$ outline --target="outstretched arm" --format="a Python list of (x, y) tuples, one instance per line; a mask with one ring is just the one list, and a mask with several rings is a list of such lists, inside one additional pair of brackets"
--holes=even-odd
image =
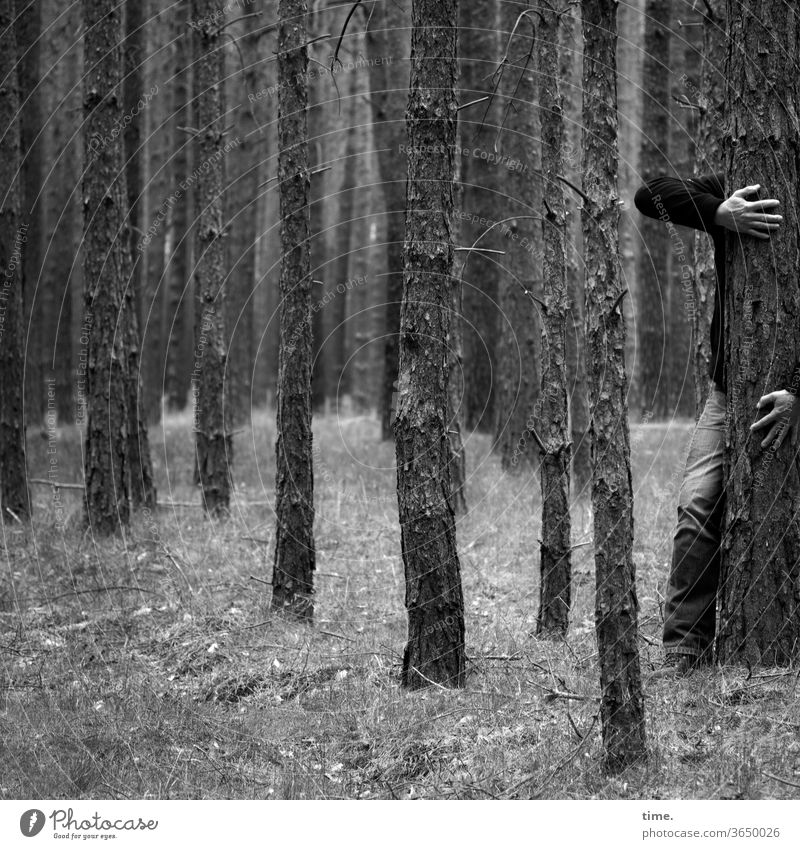
[(685, 180), (668, 177), (659, 177), (642, 186), (635, 195), (635, 204), (642, 213), (650, 217), (712, 233), (720, 228), (761, 239), (768, 239), (771, 231), (777, 229), (783, 217), (769, 212), (780, 205), (777, 199), (749, 200), (745, 198), (761, 189), (759, 185), (748, 186), (735, 191), (726, 199), (721, 175)]

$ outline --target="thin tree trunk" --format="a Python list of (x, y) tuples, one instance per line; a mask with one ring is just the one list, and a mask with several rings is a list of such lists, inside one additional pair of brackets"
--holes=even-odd
[(195, 163), (203, 171), (195, 183), (195, 282), (196, 290), (194, 390), (196, 394), (195, 423), (197, 470), (205, 508), (209, 515), (225, 515), (229, 510), (233, 448), (229, 417), (230, 413), (225, 378), (228, 353), (226, 345), (224, 281), (226, 277), (222, 195), (225, 185), (225, 156), (226, 152), (223, 84), (225, 68), (222, 32), (224, 21), (224, 0), (192, 0), (193, 33), (195, 42), (194, 85), (195, 122)]
[[(498, 92), (505, 125), (500, 138), (501, 154), (509, 165), (503, 179), (508, 201), (504, 221), (497, 229), (503, 238), (499, 247), (505, 251), (504, 272), (498, 283), (498, 300), (501, 316), (496, 348), (497, 369), (495, 399), (495, 438), (503, 469), (510, 471), (539, 466), (539, 454), (531, 428), (537, 429), (541, 406), (536, 404), (540, 391), (541, 325), (536, 298), (541, 301), (542, 283), (543, 233), (540, 219), (542, 207), (541, 152), (539, 118), (536, 107), (538, 96), (533, 21), (522, 19), (508, 49), (509, 64), (503, 71)], [(528, 7), (523, 3), (504, 2), (498, 5), (498, 30), (504, 52), (519, 15)]]
[(569, 496), (570, 442), (566, 363), (566, 321), (568, 302), (565, 241), (566, 231), (565, 205), (562, 184), (555, 176), (564, 174), (564, 140), (563, 107), (559, 81), (558, 8), (551, 5), (551, 0), (540, 0), (537, 9), (539, 19), (537, 49), (540, 77), (539, 101), (542, 145), (542, 171), (549, 179), (545, 187), (541, 214), (544, 245), (543, 281), (544, 285), (543, 333), (542, 337), (541, 434), (542, 541), (540, 547), (541, 599), (536, 633), (564, 636), (567, 632), (571, 597), (571, 564)]
[(280, 0), (278, 15), (280, 22), (278, 49), (278, 181), (280, 189), (281, 251), (282, 258), (280, 280), (281, 299), (277, 426), (276, 517), (277, 521), (272, 607), (310, 621), (313, 617), (313, 576), (315, 568), (311, 376), (312, 372), (311, 282), (309, 249), (310, 227), (308, 201), (310, 184), (307, 124), (307, 67), (306, 0)]
[[(645, 408), (658, 419), (669, 415), (669, 387), (667, 379), (667, 343), (666, 324), (670, 261), (669, 232), (662, 222), (641, 215), (639, 230), (645, 248), (638, 258), (639, 300), (637, 306), (638, 354), (638, 382)], [(645, 7), (644, 62), (643, 71), (643, 104), (640, 165), (641, 179), (645, 182), (669, 171), (668, 141), (670, 120), (670, 76), (669, 71), (671, 0), (647, 0)]]
[(122, 7), (113, 0), (83, 0), (84, 26), (84, 140), (85, 162), (83, 171), (85, 312), (83, 321), (88, 327), (87, 406), (88, 410), (84, 464), (87, 521), (93, 533), (110, 534), (128, 524), (130, 516), (129, 393), (127, 335), (119, 329), (125, 326), (125, 287), (129, 284), (130, 266), (126, 225), (127, 203), (122, 141), (116, 130), (122, 119)]
[[(571, 189), (565, 191), (567, 230), (567, 282), (569, 301), (566, 362), (572, 448), (571, 486), (575, 496), (589, 496), (591, 480), (591, 468), (588, 401), (585, 354), (584, 297), (581, 220), (578, 208), (579, 196)], [(562, 14), (560, 19), (561, 73), (564, 109), (566, 142), (564, 160), (565, 177), (580, 188), (582, 177), (580, 170), (582, 45), (579, 8), (573, 7), (573, 12)]]
[(15, 25), (18, 56), (17, 69), (21, 115), (22, 162), (20, 192), (22, 222), (27, 226), (27, 236), (22, 251), (25, 310), (24, 344), (26, 353), (25, 376), (25, 417), (28, 424), (44, 423), (45, 403), (45, 377), (52, 361), (46, 331), (52, 310), (49, 290), (42, 285), (41, 277), (44, 253), (45, 213), (40, 197), (43, 180), (43, 99), (38, 89), (41, 78), (41, 31), (42, 17), (41, 0), (16, 0), (15, 7), (16, 14)]
[[(137, 259), (132, 261), (131, 274), (126, 282), (125, 297), (125, 342), (128, 359), (127, 374), (128, 383), (129, 443), (129, 457), (133, 506), (154, 507), (156, 498), (147, 428), (148, 406), (157, 412), (160, 408), (160, 393), (157, 388), (152, 394), (149, 405), (143, 389), (142, 370), (145, 359), (142, 355), (139, 331), (143, 288), (142, 256), (137, 253)], [(144, 75), (143, 71), (145, 32), (144, 6), (136, 0), (128, 0), (125, 4), (125, 27), (123, 96), (125, 116), (133, 116), (124, 134), (124, 153), (129, 214), (126, 234), (129, 241), (129, 256), (138, 242), (142, 211), (146, 206), (140, 198), (145, 182), (142, 175), (143, 164), (141, 124), (144, 120)], [(152, 358), (148, 385), (160, 386), (156, 357), (153, 365)], [(157, 353), (159, 342), (153, 331), (157, 326), (154, 322), (147, 346)]]
[(582, 0), (584, 44), (583, 91), (583, 188), (586, 194), (582, 214), (586, 276), (587, 367), (590, 395), (590, 419), (594, 464), (592, 486), (596, 580), (595, 618), (600, 670), (602, 731), (606, 769), (613, 773), (645, 757), (645, 720), (638, 651), (638, 608), (633, 557), (633, 502), (630, 465), (630, 446), (626, 398), (628, 383), (625, 368), (625, 322), (621, 301), (624, 294), (619, 273), (617, 154), (616, 44), (616, 0)]
[(171, 191), (176, 200), (172, 213), (172, 249), (166, 275), (168, 290), (168, 344), (166, 374), (166, 391), (168, 408), (173, 411), (184, 410), (188, 401), (192, 356), (191, 346), (193, 317), (190, 279), (193, 256), (193, 238), (190, 212), (193, 207), (193, 190), (185, 181), (192, 170), (193, 145), (190, 134), (178, 128), (190, 126), (189, 96), (192, 84), (191, 51), (191, 32), (188, 26), (189, 0), (179, 0), (175, 5), (173, 21), (173, 36), (175, 43), (173, 86), (170, 91), (170, 106), (172, 118), (170, 132), (174, 140), (174, 151), (171, 161), (172, 184)]
[(797, 258), (800, 251), (800, 135), (797, 128), (800, 111), (797, 53), (800, 42), (800, 11), (779, 0), (728, 0), (727, 7), (728, 32), (725, 148), (728, 188), (760, 184), (768, 194), (781, 200), (782, 225), (766, 244), (756, 238), (729, 233), (726, 248), (726, 378), (729, 411), (726, 422), (725, 477), (727, 484), (726, 530), (722, 545), (718, 655), (722, 661), (774, 666), (795, 662), (800, 654), (800, 520), (797, 515), (800, 480), (797, 454), (787, 437), (779, 450), (760, 448), (767, 430), (750, 432), (760, 396), (782, 388), (800, 396), (800, 288), (797, 277)]
[[(710, 11), (706, 8), (703, 20), (703, 45), (699, 85), (696, 79), (686, 76), (686, 98), (700, 107), (696, 138), (695, 176), (723, 173), (724, 165), (719, 121), (724, 112), (724, 80), (722, 74), (725, 58), (725, 5), (723, 0), (709, 0)], [(699, 418), (706, 402), (710, 384), (709, 373), (711, 358), (710, 332), (717, 287), (713, 240), (705, 233), (699, 231), (695, 234), (693, 292), (691, 315), (693, 345), (692, 352), (695, 392), (695, 419)]]
[[(461, 160), (461, 180), (463, 187), (463, 207), (469, 216), (461, 221), (464, 246), (470, 246), (482, 235), (477, 247), (496, 250), (501, 248), (501, 237), (498, 228), (489, 229), (491, 224), (506, 217), (503, 201), (505, 168), (490, 159), (499, 129), (499, 108), (496, 98), (466, 107), (467, 103), (486, 97), (492, 92), (492, 74), (499, 60), (500, 42), (494, 23), (496, 0), (470, 0), (460, 5), (459, 30), (460, 98), (465, 107), (459, 113), (460, 145), (468, 151)], [(496, 372), (495, 344), (501, 319), (497, 304), (501, 268), (496, 256), (475, 251), (468, 256), (462, 277), (463, 295), (464, 420), (467, 428), (493, 432), (495, 428), (495, 394), (494, 379)]]
[(16, 74), (17, 54), (14, 26), (15, 13), (13, 0), (0, 0), (0, 79), (5, 80), (0, 90), (0, 124), (4, 129), (0, 145), (0, 267), (4, 272), (0, 284), (0, 502), (3, 520), (17, 518), (23, 521), (30, 516), (31, 506), (26, 477), (26, 448), (23, 401), (24, 348), (23, 343), (23, 321), (24, 317), (22, 251), (27, 231), (20, 214), (20, 176), (21, 154), (20, 119)]
[(386, 220), (387, 265), (383, 371), (380, 401), (381, 434), (384, 440), (394, 439), (392, 428), (397, 387), (398, 345), (403, 279), (403, 257), (405, 180), (406, 164), (404, 150), (400, 150), (405, 140), (404, 112), (407, 95), (410, 24), (407, 6), (398, 3), (374, 2), (366, 36), (369, 54), (385, 60), (369, 74), (376, 146)]
[(414, 0), (412, 7), (412, 64), (407, 119), (408, 141), (408, 169), (403, 294), (401, 317), (398, 402), (395, 430), (398, 477), (398, 498), (409, 623), (402, 670), (402, 685), (415, 690), (433, 683), (453, 687), (463, 686), (465, 676), (464, 609), (449, 476), (447, 337), (451, 318), (453, 261), (452, 223), (457, 127), (456, 87), (458, 75), (456, 30), (458, 6), (456, 0)]

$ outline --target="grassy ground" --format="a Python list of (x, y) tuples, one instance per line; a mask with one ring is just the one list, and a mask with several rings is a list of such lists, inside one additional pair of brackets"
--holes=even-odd
[[(0, 584), (0, 798), (797, 798), (800, 794), (800, 718), (797, 670), (714, 669), (678, 682), (653, 682), (646, 686), (649, 762), (613, 779), (602, 775), (597, 715), (598, 675), (593, 630), (593, 559), (590, 511), (584, 498), (575, 498), (573, 521), (575, 596), (570, 634), (565, 642), (544, 642), (532, 636), (538, 600), (539, 481), (532, 475), (504, 476), (484, 436), (468, 441), (470, 514), (459, 521), (458, 535), (467, 610), (468, 682), (464, 691), (403, 693), (397, 686), (405, 623), (392, 445), (381, 443), (376, 419), (322, 417), (315, 422), (318, 568), (317, 619), (314, 628), (284, 622), (268, 611), (273, 525), (274, 421), (264, 412), (236, 440), (237, 505), (228, 523), (206, 522), (197, 508), (175, 507), (137, 518), (124, 540), (96, 540), (82, 531), (79, 493), (60, 490), (60, 506), (46, 487), (34, 487), (36, 515), (31, 528), (4, 527)], [(676, 495), (690, 424), (632, 427), (642, 662), (645, 673), (658, 663), (662, 592), (669, 556)], [(191, 484), (190, 418), (172, 417), (152, 435), (160, 500), (198, 501)], [(55, 456), (38, 434), (31, 437), (29, 460), (33, 477), (43, 477), (54, 455), (60, 481), (79, 480), (78, 434), (68, 429), (60, 433)], [(55, 527), (58, 506), (67, 515), (66, 530)]]

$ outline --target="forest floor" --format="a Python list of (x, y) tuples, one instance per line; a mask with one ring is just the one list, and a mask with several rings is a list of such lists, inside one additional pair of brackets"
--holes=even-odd
[[(378, 421), (370, 417), (318, 417), (315, 421), (317, 587), (315, 627), (285, 621), (268, 610), (273, 530), (274, 416), (264, 411), (236, 439), (236, 504), (229, 522), (206, 521), (197, 507), (160, 508), (151, 516), (139, 514), (124, 539), (98, 540), (82, 531), (80, 492), (32, 488), (36, 513), (31, 527), (5, 525), (0, 578), (0, 798), (597, 798), (800, 798), (800, 696), (797, 669), (712, 668), (677, 681), (646, 680), (659, 663), (663, 592), (669, 560), (676, 498), (691, 422), (633, 426), (635, 543), (649, 759), (612, 779), (601, 771), (597, 656), (594, 638), (591, 516), (585, 495), (573, 499), (574, 599), (569, 637), (561, 642), (533, 637), (538, 599), (539, 484), (535, 473), (505, 475), (485, 436), (473, 435), (467, 441), (469, 514), (458, 521), (458, 539), (467, 614), (468, 681), (461, 691), (404, 692), (397, 684), (406, 625), (392, 445), (380, 442)], [(191, 418), (170, 415), (151, 435), (160, 500), (200, 502), (192, 482)], [(75, 428), (60, 431), (55, 455), (37, 432), (29, 436), (31, 477), (44, 477), (54, 456), (59, 481), (79, 481), (80, 443)], [(66, 529), (57, 528), (57, 506), (67, 514)]]

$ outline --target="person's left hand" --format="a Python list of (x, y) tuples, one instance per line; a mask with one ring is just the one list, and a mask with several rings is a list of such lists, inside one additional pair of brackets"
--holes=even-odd
[(765, 438), (761, 443), (761, 447), (765, 448), (774, 440), (774, 450), (778, 450), (783, 442), (788, 432), (792, 431), (792, 445), (797, 446), (800, 433), (800, 406), (795, 395), (786, 390), (778, 390), (761, 397), (756, 406), (760, 409), (772, 403), (772, 410), (766, 415), (752, 424), (750, 428), (751, 432), (771, 424), (772, 425)]

